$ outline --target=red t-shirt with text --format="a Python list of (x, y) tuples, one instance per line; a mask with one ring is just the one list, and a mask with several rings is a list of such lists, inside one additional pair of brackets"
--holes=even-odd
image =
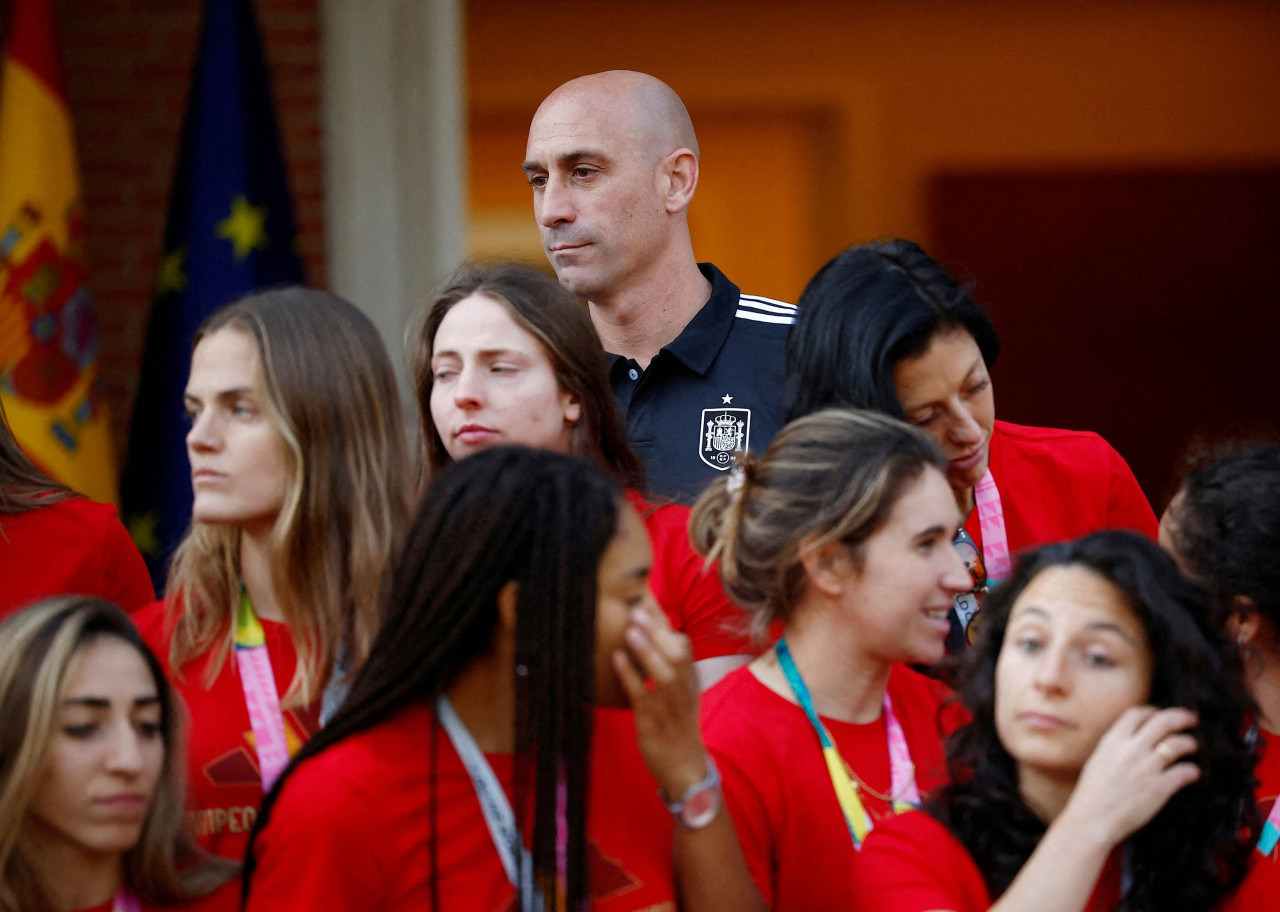
[[(235, 655), (230, 653), (210, 687), (205, 685), (205, 671), (211, 656), (200, 656), (186, 663), (178, 676), (168, 663), (173, 618), (166, 616), (164, 601), (158, 601), (138, 612), (133, 618), (146, 643), (155, 651), (186, 708), (188, 790), (193, 829), (201, 845), (214, 854), (240, 861), (244, 856), (250, 831), (264, 796), (247, 708)], [(278, 694), (285, 695), (295, 672), (297, 657), (288, 629), (283, 623), (261, 620)], [(285, 729), (291, 755), (318, 729), (319, 699), (312, 706), (283, 710)]]

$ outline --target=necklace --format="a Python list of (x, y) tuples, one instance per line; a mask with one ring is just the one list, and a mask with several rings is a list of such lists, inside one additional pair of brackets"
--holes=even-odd
[(902, 783), (896, 792), (883, 793), (873, 788), (861, 778), (848, 762), (842, 758), (845, 768), (851, 779), (855, 790), (859, 790), (883, 802), (891, 807), (902, 799), (904, 795), (914, 783), (914, 776), (915, 768), (913, 762), (910, 766), (909, 774), (911, 778), (909, 782)]

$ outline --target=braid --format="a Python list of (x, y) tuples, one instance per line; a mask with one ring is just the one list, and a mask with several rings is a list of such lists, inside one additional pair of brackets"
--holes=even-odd
[[(475, 454), (442, 474), (420, 505), (394, 578), (385, 617), (366, 663), (357, 673), (348, 696), (329, 724), (299, 751), (263, 803), (254, 827), (243, 874), (246, 898), (256, 864), (255, 845), (287, 780), (301, 764), (342, 740), (382, 722), (412, 703), (436, 701), (470, 662), (490, 648), (498, 620), (498, 593), (509, 581), (517, 582), (515, 701), (514, 808), (519, 828), (533, 795), (533, 884), (543, 894), (544, 908), (554, 908), (557, 877), (557, 822), (561, 791), (566, 795), (567, 853), (566, 892), (571, 908), (584, 907), (589, 894), (585, 856), (586, 801), (594, 687), (596, 572), (600, 557), (614, 534), (622, 496), (617, 484), (584, 462), (558, 454), (510, 446)], [(433, 891), (437, 891), (434, 807), (426, 808), (432, 820)], [(437, 749), (434, 741), (427, 750), (434, 775)]]

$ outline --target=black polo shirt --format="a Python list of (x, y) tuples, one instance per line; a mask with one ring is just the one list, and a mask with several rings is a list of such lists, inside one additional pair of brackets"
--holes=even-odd
[(796, 306), (761, 297), (743, 294), (712, 264), (699, 264), (699, 268), (713, 285), (710, 298), (674, 341), (662, 348), (643, 371), (635, 361), (609, 354), (611, 383), (627, 423), (631, 442), (647, 466), (647, 494), (691, 503), (706, 485), (737, 464), (733, 454), (742, 449), (761, 454), (782, 425), (786, 340), (795, 316)]

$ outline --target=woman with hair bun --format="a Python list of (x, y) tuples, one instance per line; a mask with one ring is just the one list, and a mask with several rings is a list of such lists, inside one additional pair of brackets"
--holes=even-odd
[(393, 369), (377, 329), (354, 305), (329, 294), (293, 286), (252, 295), (213, 313), (197, 332), (184, 400), (192, 425), (187, 437), (194, 495), (191, 527), (172, 560), (165, 599), (139, 612), (136, 623), (163, 659), (191, 712), (190, 775), (197, 834), (207, 848), (226, 857), (241, 858), (259, 803), (293, 752), (317, 729), (320, 696), (343, 664), (354, 667), (365, 659), (379, 622), (394, 560), (407, 527), (411, 487), (406, 440)]
[(1240, 881), (1260, 823), (1252, 793), (1254, 754), (1245, 736), (1247, 701), (1233, 649), (1207, 621), (1209, 601), (1150, 540), (1132, 532), (1111, 530), (1035, 550), (1021, 559), (1012, 578), (992, 595), (982, 636), (965, 658), (957, 693), (973, 717), (947, 744), (951, 782), (926, 801), (924, 810), (898, 816), (872, 833), (855, 866), (857, 909), (878, 912), (1015, 912), (1161, 912), (1173, 909), (1198, 912), (1214, 909)]
[(1258, 708), (1251, 731), (1260, 749), (1256, 795), (1261, 812), (1267, 820), (1251, 858), (1252, 868), (1241, 888), (1224, 908), (1237, 912), (1261, 912), (1275, 908), (1280, 893), (1280, 445), (1256, 446), (1230, 453), (1189, 473), (1160, 520), (1160, 542), (1189, 577), (1206, 587), (1214, 599), (1214, 623), (1236, 642), (1244, 667), (1246, 684)]
[(12, 615), (0, 625), (0, 871), (0, 908), (7, 912), (138, 912), (177, 907), (208, 912), (236, 909), (235, 863), (205, 856), (185, 829), (182, 715), (159, 664), (120, 608), (94, 597), (69, 596), (45, 600)]
[(961, 517), (944, 474), (945, 460), (936, 442), (900, 422), (871, 412), (830, 409), (793, 421), (777, 435), (762, 458), (713, 483), (695, 505), (690, 530), (698, 550), (719, 561), (726, 592), (753, 613), (756, 630), (781, 634), (773, 648), (724, 679), (704, 695), (703, 724), (706, 741), (722, 773), (726, 802), (756, 886), (772, 910), (846, 909), (857, 887), (850, 874), (857, 849), (872, 828), (910, 805), (945, 779), (941, 733), (961, 720), (939, 712), (950, 691), (907, 666), (942, 659), (952, 597), (972, 585), (969, 574), (950, 542)]
[(980, 599), (989, 588), (1010, 574), (1010, 555), (1030, 546), (1073, 538), (1101, 528), (1128, 528), (1156, 537), (1156, 519), (1131, 470), (1120, 455), (1096, 433), (1022, 426), (996, 419), (990, 370), (1001, 347), (994, 328), (968, 291), (918, 245), (902, 239), (851, 247), (827, 263), (810, 281), (800, 299), (788, 346), (788, 373), (791, 384), (789, 420), (826, 407), (870, 408), (917, 426), (940, 444), (946, 456), (946, 474), (963, 517), (955, 540), (975, 578), (968, 591), (956, 596), (947, 648), (956, 653), (972, 642), (978, 630)]

